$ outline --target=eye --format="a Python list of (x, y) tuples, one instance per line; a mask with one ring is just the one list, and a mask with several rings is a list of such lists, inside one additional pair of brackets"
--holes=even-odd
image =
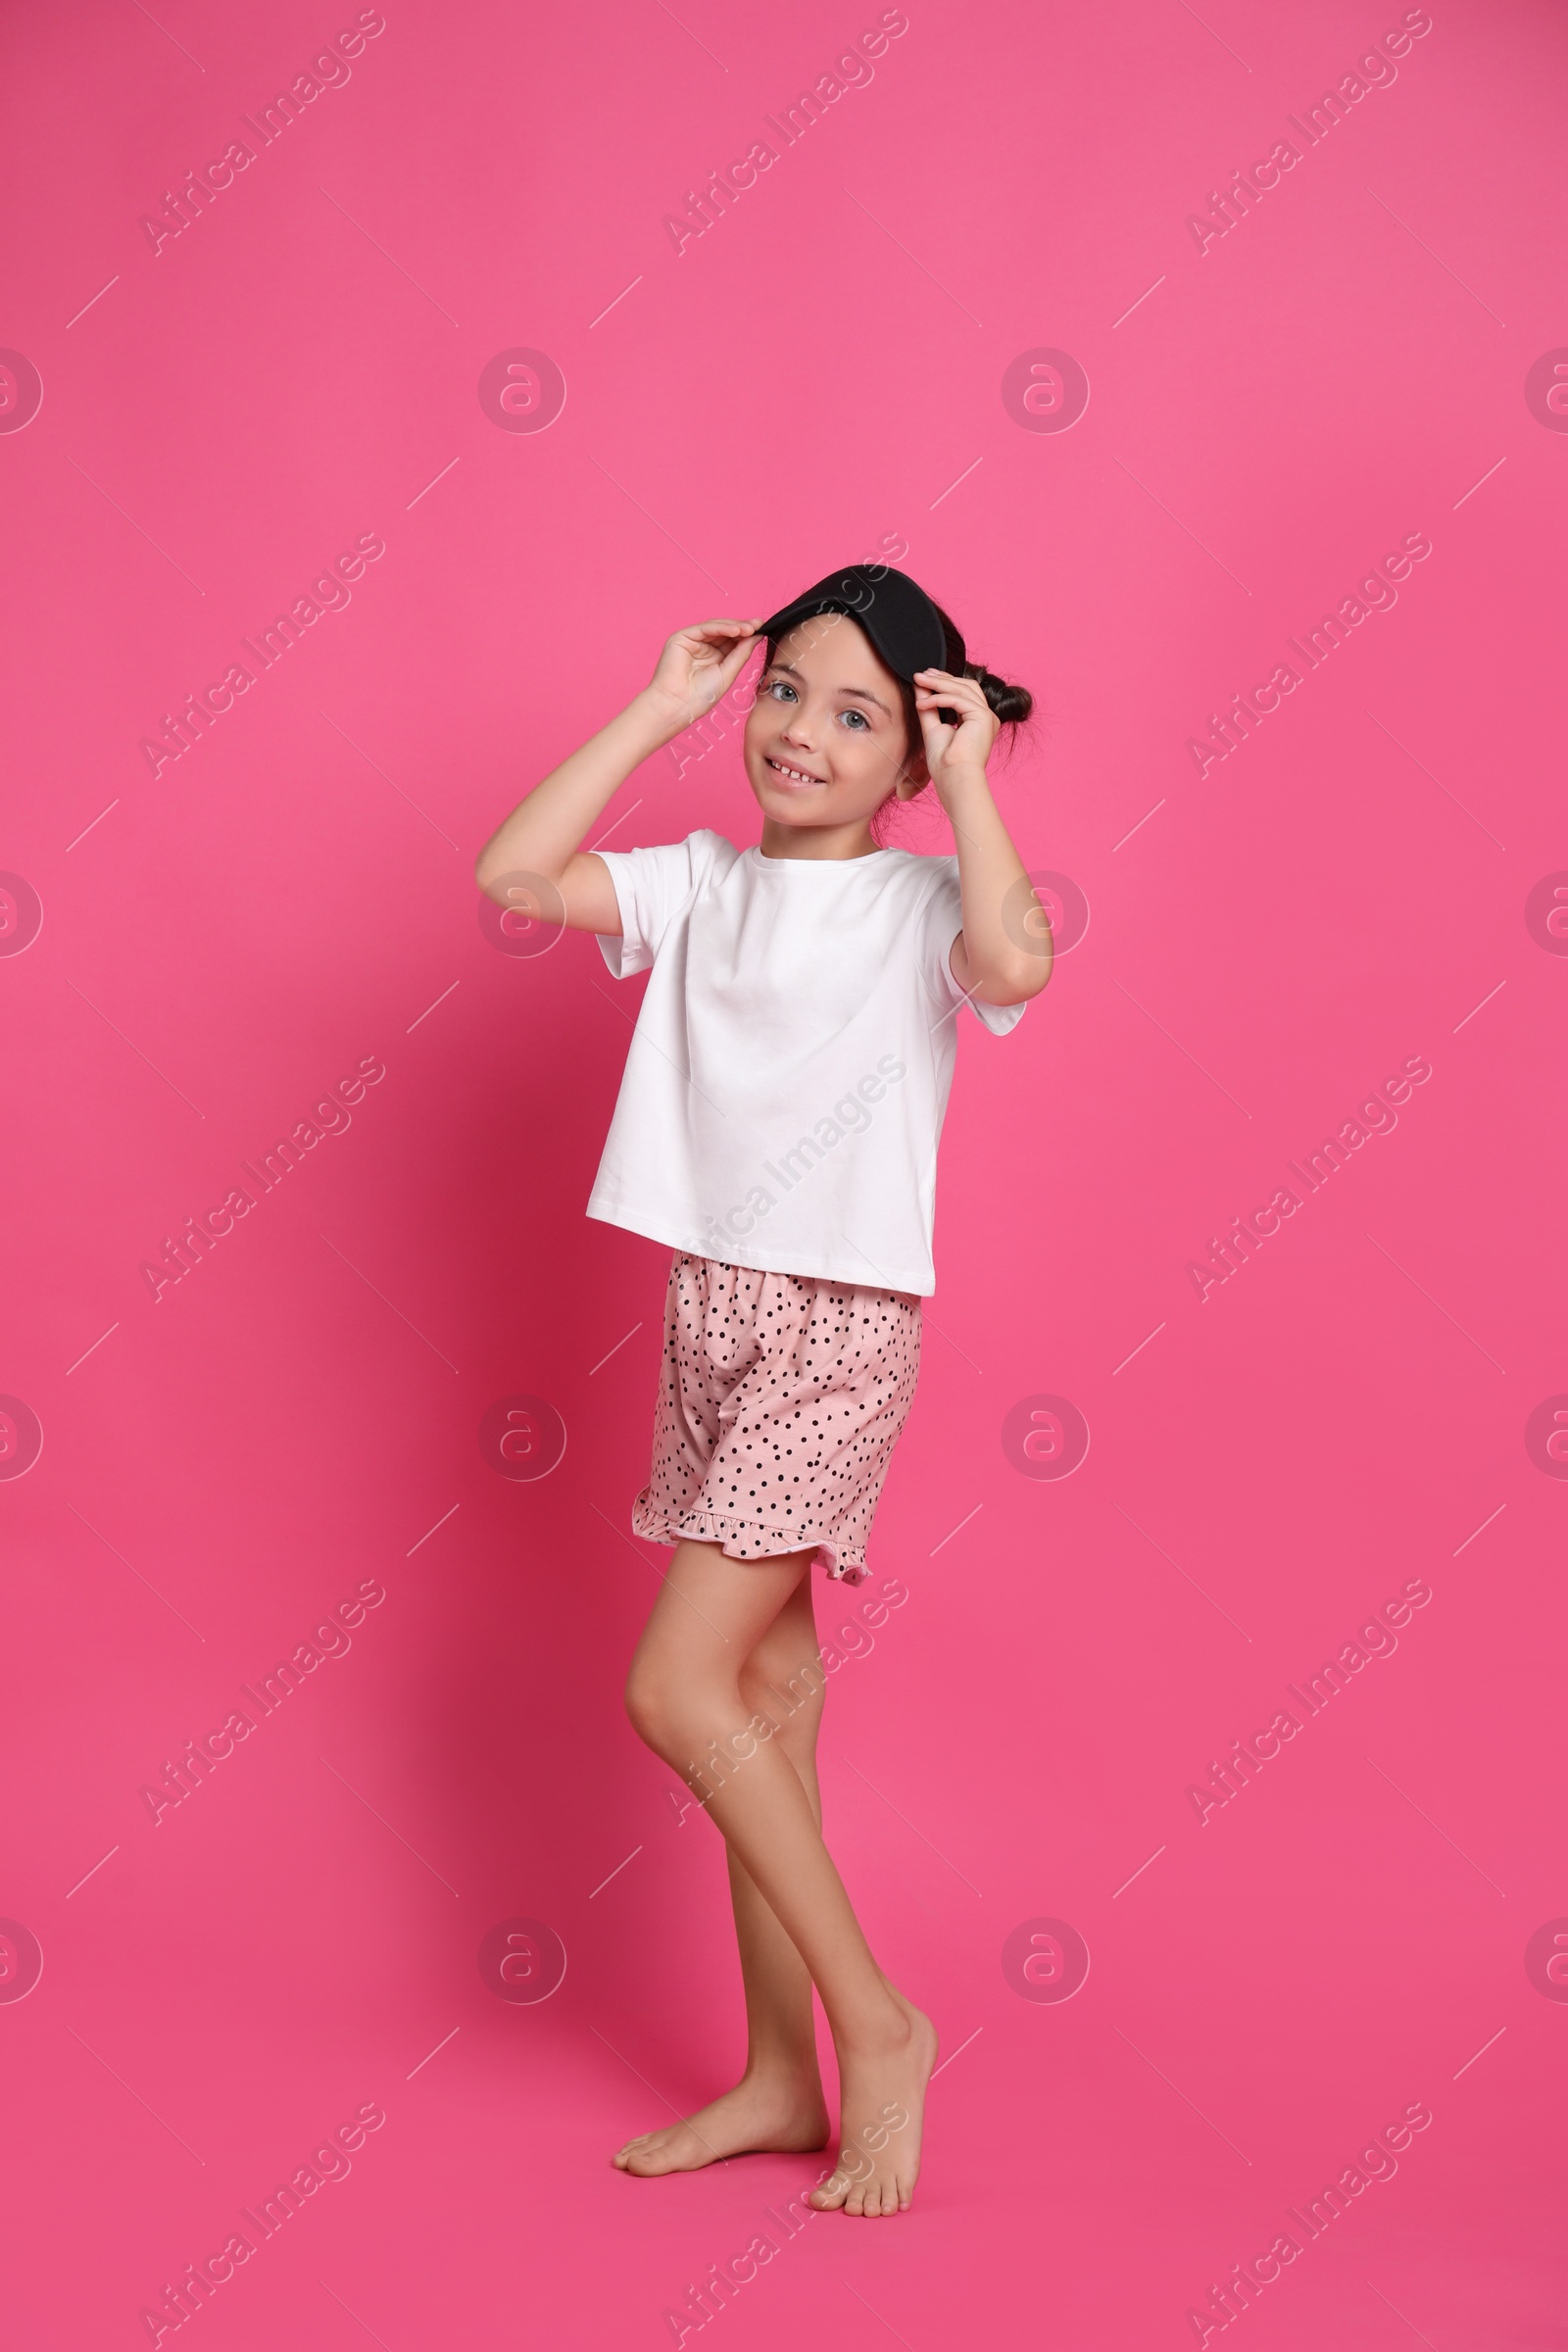
[(869, 731), (869, 721), (865, 713), (858, 709), (852, 708), (840, 713), (841, 721), (852, 731)]
[(793, 700), (797, 699), (793, 688), (787, 680), (775, 679), (768, 682), (764, 689), (769, 698), (776, 699), (786, 696)]

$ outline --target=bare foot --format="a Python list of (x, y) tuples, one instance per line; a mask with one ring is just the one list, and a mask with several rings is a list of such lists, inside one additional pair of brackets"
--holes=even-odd
[(731, 2090), (681, 2123), (634, 2138), (613, 2155), (613, 2165), (643, 2178), (699, 2169), (718, 2159), (750, 2152), (776, 2151), (798, 2152), (822, 2148), (828, 2136), (829, 2119), (820, 2084), (775, 2076), (745, 2078)]
[(925, 2089), (935, 2064), (938, 2042), (932, 2023), (890, 1984), (888, 1988), (897, 2007), (884, 2040), (840, 2052), (841, 2127), (837, 2165), (830, 2180), (809, 2192), (809, 2202), (819, 2210), (841, 2209), (849, 2215), (881, 2218), (908, 2208), (918, 2174)]

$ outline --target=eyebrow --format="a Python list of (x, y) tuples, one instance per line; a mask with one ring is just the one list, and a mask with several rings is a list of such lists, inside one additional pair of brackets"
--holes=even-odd
[[(845, 686), (834, 690), (843, 695), (871, 704), (891, 716), (891, 709), (883, 699), (869, 690), (849, 686)], [(776, 670), (782, 671), (806, 683), (804, 676), (793, 663), (776, 660), (769, 666), (769, 672)]]

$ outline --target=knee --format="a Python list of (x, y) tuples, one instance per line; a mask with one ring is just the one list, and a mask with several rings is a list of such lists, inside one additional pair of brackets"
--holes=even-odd
[(741, 1701), (751, 1715), (768, 1718), (778, 1743), (791, 1751), (808, 1751), (814, 1744), (822, 1707), (824, 1681), (820, 1667), (807, 1661), (773, 1683), (755, 1671), (743, 1673), (740, 1679)]
[(639, 1656), (635, 1658), (628, 1674), (624, 1695), (625, 1711), (638, 1736), (656, 1752), (666, 1756), (679, 1742), (679, 1729), (669, 1680), (656, 1664)]
[(782, 1701), (777, 1690), (759, 1674), (743, 1671), (738, 1681), (738, 1700), (741, 1711), (748, 1719), (750, 1731), (758, 1738), (771, 1740), (788, 1748), (793, 1744), (792, 1734), (795, 1727), (795, 1714), (787, 1701)]
[(624, 1690), (627, 1716), (644, 1743), (679, 1770), (710, 1740), (719, 1725), (733, 1715), (736, 1700), (733, 1686), (710, 1687), (705, 1682), (694, 1682), (690, 1671), (675, 1671), (656, 1656), (639, 1656), (633, 1661)]

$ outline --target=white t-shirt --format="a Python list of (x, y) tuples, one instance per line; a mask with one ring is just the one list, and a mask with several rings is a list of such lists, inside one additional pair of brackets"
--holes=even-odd
[[(925, 1295), (936, 1288), (931, 1251), (937, 1146), (953, 1077), (958, 1010), (966, 1000), (951, 972), (950, 952), (962, 923), (957, 860), (886, 849), (853, 859), (771, 858), (702, 829), (677, 844), (600, 854), (614, 882), (623, 935), (599, 941), (615, 978), (652, 968), (588, 1213), (684, 1250), (741, 1266)], [(1010, 1031), (1025, 1009), (968, 1002), (994, 1034)]]

